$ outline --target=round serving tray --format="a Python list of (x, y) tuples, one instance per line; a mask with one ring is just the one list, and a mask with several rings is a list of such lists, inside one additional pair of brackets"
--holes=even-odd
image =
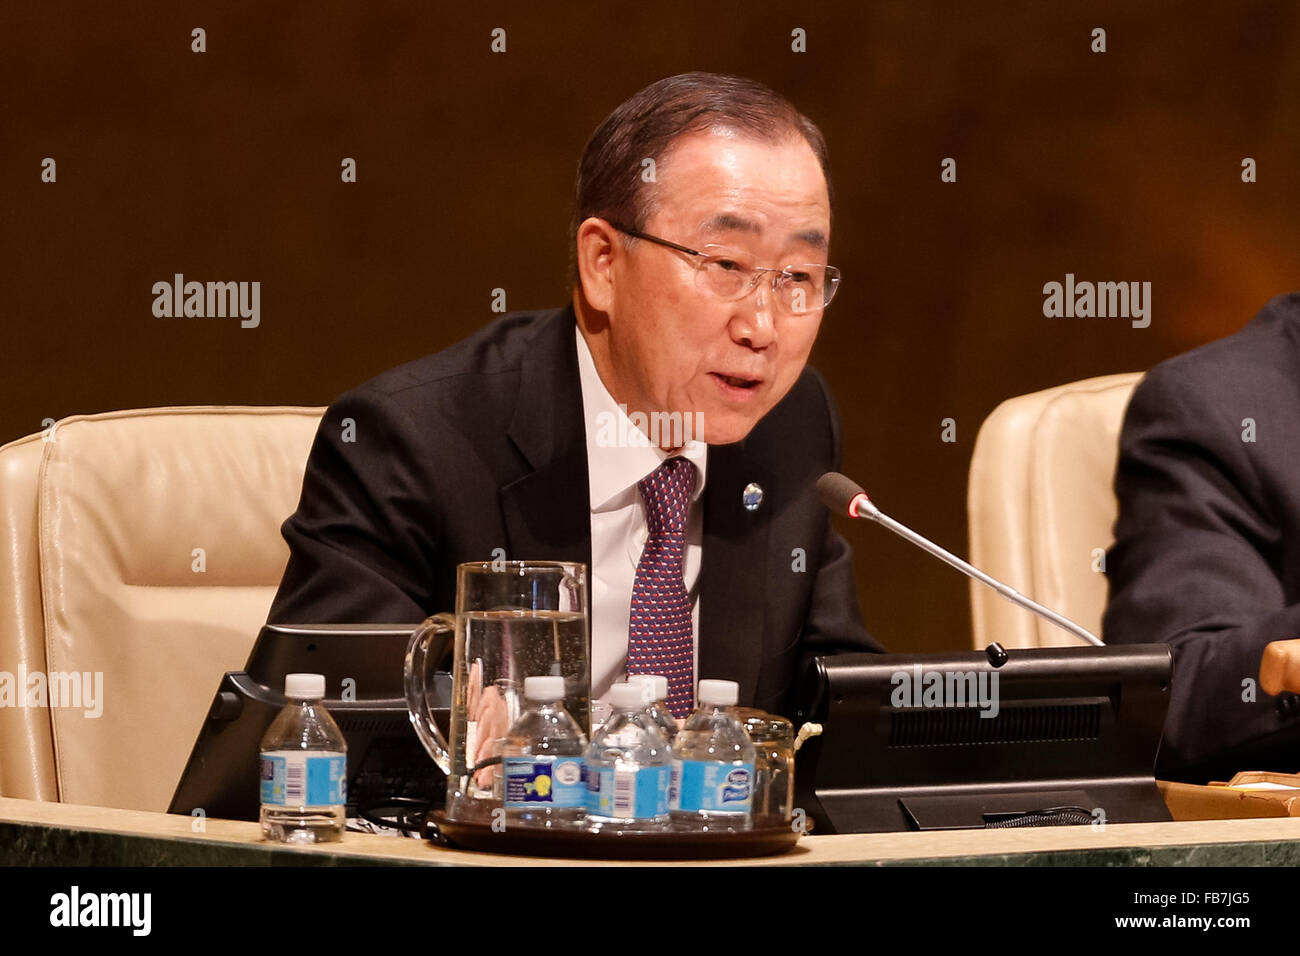
[(802, 834), (790, 825), (765, 826), (742, 832), (646, 832), (570, 830), (556, 830), (516, 826), (495, 830), (490, 824), (458, 822), (448, 819), (442, 811), (433, 811), (426, 818), (423, 836), (432, 843), (453, 848), (519, 855), (621, 860), (739, 859), (776, 855), (787, 851), (795, 845)]

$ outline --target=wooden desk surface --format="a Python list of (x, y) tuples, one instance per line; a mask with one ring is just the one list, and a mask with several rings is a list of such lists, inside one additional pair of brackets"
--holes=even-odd
[[(419, 840), (347, 832), (339, 843), (294, 848), (264, 841), (257, 823), (212, 819), (201, 820), (159, 813), (0, 798), (0, 864), (119, 865), (355, 865), (378, 864), (491, 867), (536, 865), (537, 858), (466, 852), (437, 847)], [(722, 861), (742, 865), (1024, 864), (1101, 865), (1300, 865), (1300, 818), (1254, 819), (944, 832), (808, 836), (786, 855), (758, 860)], [(635, 865), (682, 867), (715, 865), (717, 861), (639, 862)], [(547, 866), (591, 866), (592, 861), (548, 859)]]

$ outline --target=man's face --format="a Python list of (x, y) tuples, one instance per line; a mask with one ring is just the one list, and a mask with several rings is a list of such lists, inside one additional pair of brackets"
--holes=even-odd
[[(769, 273), (764, 273), (753, 291), (737, 301), (724, 301), (697, 283), (694, 256), (642, 240), (615, 257), (609, 309), (611, 394), (633, 410), (699, 413), (696, 438), (716, 445), (740, 441), (789, 390), (804, 368), (822, 318), (821, 302), (811, 302), (802, 314), (785, 313), (775, 299)], [(708, 131), (678, 138), (657, 168), (653, 212), (643, 228), (645, 233), (710, 254), (722, 247), (746, 253), (755, 266), (779, 268), (789, 264), (826, 263), (831, 213), (825, 179), (814, 152), (800, 136), (777, 145)]]

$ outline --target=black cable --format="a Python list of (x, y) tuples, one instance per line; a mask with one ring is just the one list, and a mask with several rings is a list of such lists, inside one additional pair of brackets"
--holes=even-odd
[(1015, 828), (1020, 827), (1086, 825), (1093, 822), (1092, 814), (1082, 807), (1056, 807), (1016, 814), (1002, 815), (993, 815), (998, 818), (985, 821), (985, 828)]

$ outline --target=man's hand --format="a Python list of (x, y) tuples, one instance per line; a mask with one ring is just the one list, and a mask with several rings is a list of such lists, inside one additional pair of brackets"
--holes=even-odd
[[(509, 710), (507, 701), (500, 688), (494, 684), (483, 688), (474, 717), (477, 722), (477, 752), (472, 755), (473, 764), (477, 765), (499, 755), (498, 746), (499, 739), (505, 736), (509, 729)], [(498, 768), (494, 765), (482, 769), (476, 773), (475, 779), (480, 786), (492, 787)]]
[[(500, 688), (495, 683), (483, 686), (483, 669), (481, 659), (476, 659), (471, 665), (468, 677), (467, 700), (468, 717), (476, 726), (476, 744), (472, 753), (466, 753), (466, 758), (470, 766), (475, 766), (498, 755), (496, 746), (498, 740), (508, 732), (510, 722), (508, 703)], [(497, 774), (497, 766), (493, 765), (477, 770), (474, 775), (474, 782), (484, 788), (492, 788)]]
[(1300, 639), (1284, 640), (1266, 643), (1261, 660), (1259, 678), (1261, 688), (1270, 695), (1276, 695), (1285, 691), (1300, 692)]

